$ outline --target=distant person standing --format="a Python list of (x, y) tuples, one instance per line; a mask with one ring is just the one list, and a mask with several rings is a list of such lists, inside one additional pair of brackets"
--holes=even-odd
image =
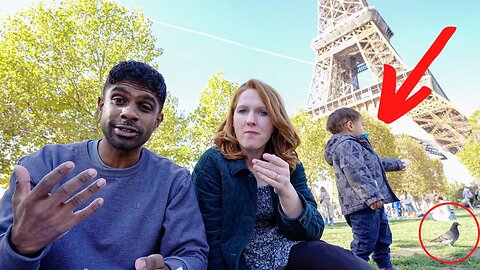
[(413, 205), (413, 197), (409, 192), (405, 191), (403, 193), (399, 198), (401, 202), (404, 206), (408, 216), (412, 215), (412, 213), (416, 213), (415, 207)]
[(394, 211), (397, 216), (398, 219), (399, 217), (399, 219), (403, 217), (402, 205), (400, 201), (396, 201), (392, 203), (392, 208), (396, 211)]
[(474, 199), (474, 195), (467, 186), (465, 186), (462, 193), (464, 203), (468, 205), (474, 212), (475, 210), (473, 206)]
[(320, 189), (321, 193), (320, 194), (320, 202), (322, 206), (324, 214), (324, 223), (327, 225), (332, 225), (335, 223), (333, 222), (334, 214), (330, 196), (324, 186), (323, 188), (323, 185)]

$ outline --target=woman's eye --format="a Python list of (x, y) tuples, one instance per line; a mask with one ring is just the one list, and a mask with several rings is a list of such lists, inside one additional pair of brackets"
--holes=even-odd
[(269, 113), (265, 111), (261, 111), (260, 110), (259, 115), (263, 116), (267, 116), (268, 114)]

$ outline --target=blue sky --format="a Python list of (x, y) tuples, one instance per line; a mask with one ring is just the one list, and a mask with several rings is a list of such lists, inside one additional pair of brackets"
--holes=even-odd
[[(311, 42), (317, 34), (317, 0), (265, 0), (261, 1), (247, 0), (238, 1), (214, 0), (191, 1), (181, 0), (122, 0), (118, 2), (129, 8), (141, 8), (149, 19), (154, 21), (153, 30), (157, 40), (157, 46), (164, 49), (164, 53), (157, 61), (160, 71), (166, 78), (168, 87), (172, 94), (179, 99), (179, 109), (190, 113), (197, 105), (200, 92), (207, 84), (208, 78), (221, 71), (226, 79), (236, 82), (243, 82), (251, 78), (258, 78), (270, 84), (280, 92), (284, 99), (289, 113), (293, 114), (306, 104), (311, 81), (315, 55), (311, 48)], [(480, 97), (476, 71), (480, 66), (480, 58), (476, 48), (480, 42), (480, 20), (477, 14), (480, 4), (475, 0), (462, 1), (406, 0), (400, 1), (382, 0), (369, 0), (369, 4), (375, 6), (395, 34), (391, 40), (393, 46), (409, 67), (413, 68), (424, 54), (444, 27), (449, 26), (456, 26), (457, 30), (442, 52), (432, 64), (430, 68), (446, 94), (456, 107), (468, 115), (480, 107)], [(14, 12), (30, 5), (33, 1), (18, 0), (12, 1), (1, 1), (0, 16)], [(262, 52), (254, 48), (270, 52)]]

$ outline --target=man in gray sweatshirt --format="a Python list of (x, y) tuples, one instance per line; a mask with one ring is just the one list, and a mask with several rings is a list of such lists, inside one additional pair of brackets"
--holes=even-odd
[(104, 85), (103, 94), (97, 101), (101, 127), (104, 137), (97, 141), (92, 140), (66, 145), (47, 145), (36, 152), (22, 158), (14, 169), (10, 184), (0, 203), (0, 269), (144, 269), (197, 270), (206, 269), (208, 248), (202, 219), (191, 181), (190, 173), (185, 169), (143, 147), (163, 119), (162, 111), (166, 96), (166, 88), (163, 76), (147, 64), (134, 61), (125, 61), (113, 67)]

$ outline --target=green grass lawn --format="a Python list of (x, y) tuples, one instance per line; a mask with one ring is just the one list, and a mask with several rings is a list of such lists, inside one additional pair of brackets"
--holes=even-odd
[[(404, 219), (389, 221), (393, 236), (393, 241), (391, 248), (392, 262), (398, 270), (417, 269), (434, 270), (438, 269), (445, 270), (449, 269), (456, 270), (471, 270), (480, 269), (480, 251), (477, 249), (475, 253), (463, 262), (456, 264), (442, 264), (430, 258), (422, 248), (418, 237), (419, 231), (420, 219)], [(429, 253), (439, 259), (445, 261), (453, 261), (464, 257), (472, 250), (477, 240), (478, 233), (476, 224), (472, 216), (464, 210), (457, 210), (457, 220), (461, 225), (459, 227), (460, 237), (453, 247), (439, 243), (430, 243), (431, 240), (447, 231), (453, 222), (440, 222), (429, 219), (425, 220), (422, 227), (422, 240)], [(351, 228), (344, 222), (340, 222), (332, 226), (327, 226), (323, 235), (322, 240), (349, 249), (352, 238)], [(369, 261), (373, 265), (375, 265), (373, 261)]]

